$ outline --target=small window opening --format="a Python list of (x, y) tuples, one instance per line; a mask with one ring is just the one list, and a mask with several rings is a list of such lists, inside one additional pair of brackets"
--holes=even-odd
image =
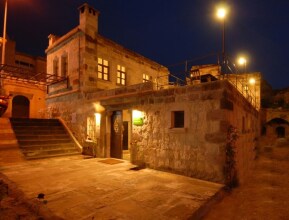
[(172, 128), (184, 128), (184, 111), (173, 111), (172, 114)]

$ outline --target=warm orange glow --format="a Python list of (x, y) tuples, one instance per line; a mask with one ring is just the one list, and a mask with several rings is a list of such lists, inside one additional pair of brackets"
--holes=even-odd
[(95, 113), (95, 118), (96, 126), (100, 126), (101, 122), (101, 114), (99, 113)]

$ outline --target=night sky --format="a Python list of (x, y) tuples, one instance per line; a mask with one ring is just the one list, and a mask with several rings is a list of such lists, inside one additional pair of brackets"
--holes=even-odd
[[(214, 55), (222, 50), (222, 23), (215, 18), (215, 7), (220, 2), (208, 0), (107, 0), (8, 0), (8, 14), (7, 33), (9, 37), (16, 42), (17, 51), (39, 56), (45, 56), (45, 50), (48, 44), (48, 35), (52, 33), (58, 35), (62, 35), (78, 25), (78, 7), (86, 2), (100, 11), (99, 24), (99, 33), (104, 36), (171, 69), (172, 73), (185, 70), (185, 60), (189, 61), (187, 66), (209, 63), (216, 63), (218, 58)], [(246, 55), (248, 60), (247, 70), (261, 72), (266, 80), (275, 88), (289, 87), (289, 0), (244, 0), (234, 1), (227, 1), (231, 10), (226, 20), (226, 51), (234, 62), (240, 54)], [(4, 0), (1, 0), (1, 10), (1, 36), (3, 27)]]

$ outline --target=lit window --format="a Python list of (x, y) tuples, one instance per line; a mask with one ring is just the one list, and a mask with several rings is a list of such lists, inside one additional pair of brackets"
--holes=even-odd
[(108, 74), (109, 74), (109, 70), (108, 61), (101, 58), (98, 58), (98, 78), (100, 79), (107, 80), (109, 79)]
[(118, 65), (117, 66), (117, 84), (122, 85), (126, 85), (126, 71), (125, 67)]
[(150, 81), (150, 76), (146, 74), (143, 74), (143, 82), (147, 82)]
[(184, 128), (184, 111), (173, 111), (171, 114), (171, 127), (174, 128)]

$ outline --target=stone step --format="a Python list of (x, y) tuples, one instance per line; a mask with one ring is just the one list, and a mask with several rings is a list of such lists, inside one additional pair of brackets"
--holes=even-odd
[(24, 147), (25, 146), (42, 145), (55, 144), (72, 143), (73, 143), (71, 139), (68, 137), (64, 138), (66, 139), (55, 139), (39, 140), (18, 140), (19, 145)]
[(6, 145), (11, 145), (18, 144), (18, 141), (14, 139), (9, 139), (7, 140), (3, 139), (5, 140), (0, 140), (0, 145), (3, 145), (1, 146)]
[(63, 126), (57, 125), (45, 125), (41, 126), (35, 125), (30, 125), (32, 126), (26, 125), (13, 126), (15, 125), (12, 126), (14, 130), (17, 129), (15, 130), (28, 129), (26, 128), (33, 129), (40, 129), (44, 130), (49, 129), (63, 129)]
[(65, 134), (67, 133), (65, 129), (64, 128), (56, 129), (40, 129), (42, 130), (38, 129), (33, 130), (29, 129), (29, 131), (26, 127), (26, 129), (17, 130), (19, 129), (14, 129), (16, 136), (21, 135), (19, 136), (28, 135), (42, 135), (47, 134), (49, 135), (54, 134), (52, 135), (57, 134)]
[(27, 160), (28, 159), (29, 160), (42, 159), (54, 157), (64, 157), (69, 156), (80, 155), (80, 153), (78, 152), (74, 152), (72, 153), (61, 153), (57, 154), (45, 155), (41, 155), (31, 156), (33, 155), (29, 156), (25, 156)]
[(51, 139), (56, 140), (61, 139), (65, 139), (67, 138), (67, 134), (66, 133), (64, 134), (57, 134), (59, 133), (53, 134), (48, 134), (44, 133), (46, 134), (33, 134), (35, 135), (27, 134), (17, 134), (17, 139), (20, 140), (44, 140)]
[(0, 133), (2, 134), (6, 134), (13, 133), (13, 131), (11, 127), (7, 128), (9, 127), (4, 128), (2, 126), (0, 129)]
[(37, 159), (51, 157), (61, 156), (74, 155), (80, 154), (81, 153), (77, 151), (77, 149), (73, 148), (75, 149), (69, 149), (65, 150), (61, 149), (53, 150), (46, 151), (46, 150), (37, 151), (23, 152), (23, 153), (27, 159)]
[(21, 146), (21, 148), (23, 152), (28, 151), (32, 151), (47, 150), (64, 149), (78, 149), (75, 146), (75, 144), (71, 142), (72, 143), (55, 144), (39, 145), (33, 145), (25, 146)]
[[(20, 150), (18, 143), (3, 144), (0, 143), (0, 151), (5, 151), (8, 150), (12, 149), (16, 149)], [(2, 152), (0, 152), (1, 155)]]
[(28, 122), (35, 123), (33, 122), (40, 123), (60, 123), (58, 119), (46, 119), (30, 118), (10, 118), (10, 121), (13, 123), (30, 123)]
[(65, 128), (58, 119), (10, 119), (14, 131), (20, 148), (23, 153), (27, 159), (36, 159), (49, 157), (60, 156), (75, 154), (79, 154), (78, 149), (66, 130)]
[(39, 127), (44, 126), (61, 126), (61, 123), (59, 122), (42, 122), (40, 123), (36, 122), (12, 122), (12, 125), (16, 127), (21, 126), (41, 126)]
[(3, 140), (16, 139), (15, 134), (13, 132), (9, 133), (1, 133), (0, 131), (0, 141)]

